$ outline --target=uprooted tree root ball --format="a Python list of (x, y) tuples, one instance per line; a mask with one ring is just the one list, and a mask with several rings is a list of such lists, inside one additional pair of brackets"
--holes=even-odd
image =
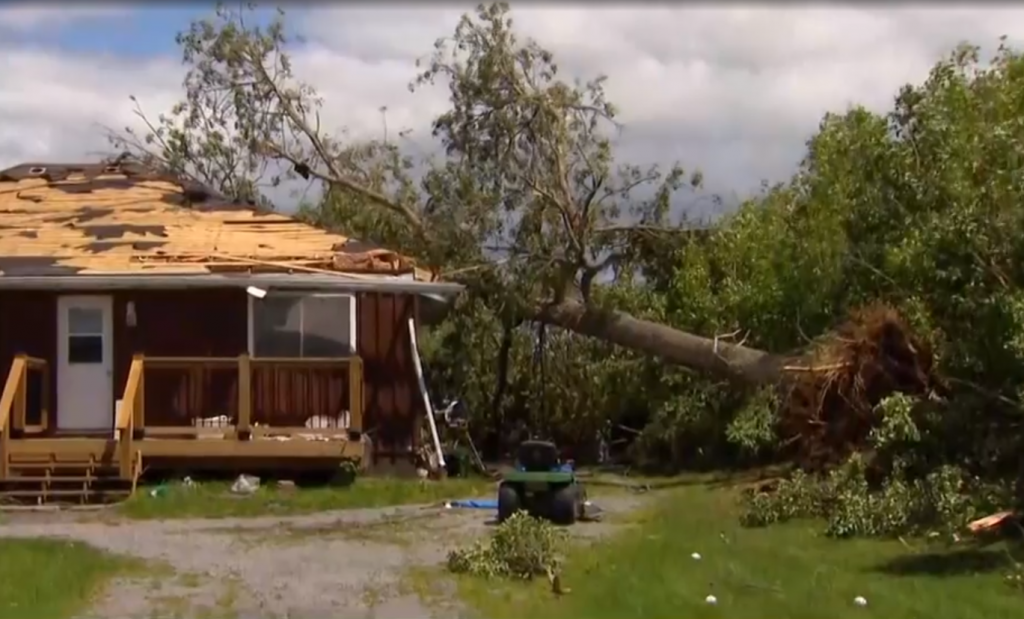
[(891, 394), (924, 395), (941, 387), (933, 372), (933, 358), (930, 346), (917, 338), (897, 311), (885, 305), (874, 304), (853, 312), (847, 321), (834, 331), (816, 339), (806, 356), (792, 360), (784, 366), (777, 426), (786, 454), (806, 470), (820, 471), (845, 460), (852, 453), (862, 448), (878, 421), (877, 405)]

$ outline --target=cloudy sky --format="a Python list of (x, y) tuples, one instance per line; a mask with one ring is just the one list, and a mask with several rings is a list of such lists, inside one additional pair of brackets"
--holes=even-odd
[[(764, 180), (786, 179), (803, 153), (803, 145), (826, 111), (841, 111), (855, 102), (884, 111), (901, 84), (922, 80), (934, 62), (964, 39), (992, 48), (1001, 34), (1018, 44), (1024, 37), (1024, 10), (1003, 6), (902, 5), (892, 9), (865, 3), (859, 8), (723, 4), (718, 8), (682, 4), (623, 5), (512, 3), (518, 29), (554, 51), (564, 73), (586, 78), (606, 73), (610, 98), (619, 105), (625, 127), (618, 139), (620, 155), (637, 162), (681, 162), (688, 168), (700, 167), (714, 192), (748, 195)], [(173, 36), (193, 19), (209, 14), (214, 4), (88, 7), (3, 3), (0, 18), (0, 168), (22, 162), (85, 161), (108, 153), (103, 127), (135, 125), (129, 95), (136, 95), (149, 113), (158, 114), (179, 98), (182, 73)], [(430, 117), (445, 106), (443, 92), (408, 93), (416, 59), (430, 53), (434, 39), (451, 33), (460, 14), (473, 5), (433, 4), (428, 7), (381, 5), (318, 5), (288, 9), (289, 24), (306, 42), (292, 51), (297, 74), (323, 93), (329, 125), (357, 136), (380, 136), (380, 106), (388, 106), (388, 125), (426, 133)]]

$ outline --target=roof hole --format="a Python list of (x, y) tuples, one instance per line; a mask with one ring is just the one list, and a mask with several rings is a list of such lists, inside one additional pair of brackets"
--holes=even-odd
[(46, 167), (31, 167), (28, 172), (31, 175), (43, 175), (46, 171)]

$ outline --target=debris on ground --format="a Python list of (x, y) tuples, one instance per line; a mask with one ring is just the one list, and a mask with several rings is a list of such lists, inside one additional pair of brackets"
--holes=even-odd
[(498, 510), (498, 501), (495, 499), (469, 499), (467, 500), (455, 500), (446, 502), (444, 507), (449, 508), (455, 507), (458, 508)]
[(583, 502), (583, 512), (580, 521), (585, 522), (596, 522), (601, 521), (604, 510), (599, 506), (588, 500)]
[(977, 519), (969, 523), (967, 527), (972, 533), (977, 534), (987, 533), (1001, 530), (1005, 527), (1014, 524), (1018, 521), (1018, 515), (1012, 511), (1002, 511), (982, 518)]
[(239, 495), (250, 495), (256, 492), (260, 486), (260, 478), (254, 476), (242, 474), (235, 480), (230, 488), (231, 493)]
[(559, 573), (562, 546), (568, 539), (567, 533), (546, 520), (536, 518), (523, 511), (518, 511), (493, 529), (490, 539), (477, 541), (468, 547), (450, 551), (448, 555), (447, 566), (452, 573), (526, 580), (539, 576), (548, 576)]
[(850, 318), (835, 330), (817, 339), (807, 354), (783, 366), (783, 390), (779, 412), (779, 426), (782, 438), (789, 446), (795, 460), (806, 470), (821, 470), (844, 459), (864, 446), (871, 431), (877, 423), (877, 406), (884, 398), (894, 394), (926, 395), (941, 388), (941, 383), (933, 373), (933, 354), (928, 344), (917, 338), (910, 327), (895, 309), (883, 304), (873, 304), (851, 313)]
[(547, 572), (547, 576), (551, 587), (552, 593), (558, 596), (564, 595), (570, 593), (571, 589), (562, 585), (560, 574), (548, 567)]

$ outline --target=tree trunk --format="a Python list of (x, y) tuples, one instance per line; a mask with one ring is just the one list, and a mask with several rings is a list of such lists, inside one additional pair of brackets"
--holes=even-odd
[(654, 322), (638, 319), (626, 313), (589, 307), (575, 301), (568, 301), (555, 305), (544, 306), (535, 313), (534, 319), (578, 333), (597, 338), (636, 351), (659, 357), (667, 362), (750, 384), (777, 382), (780, 377), (782, 357), (759, 350), (690, 334)]

